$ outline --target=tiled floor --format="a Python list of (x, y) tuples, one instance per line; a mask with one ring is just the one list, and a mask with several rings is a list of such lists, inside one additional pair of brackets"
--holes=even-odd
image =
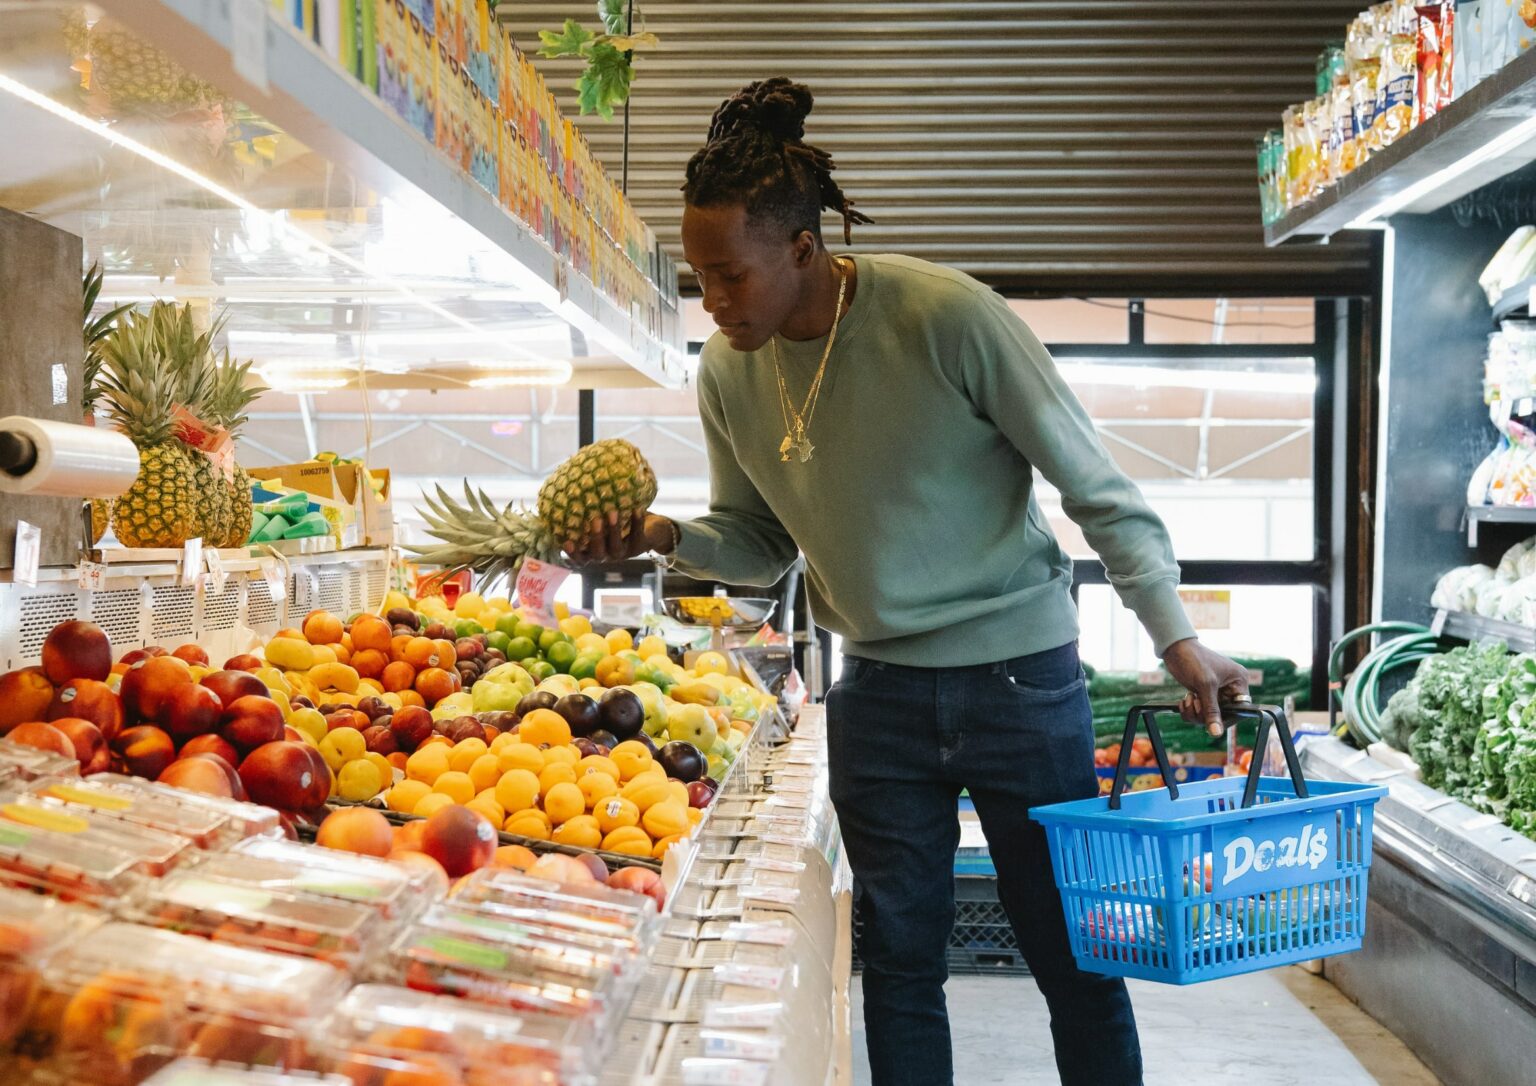
[[(1131, 988), (1145, 1057), (1147, 1086), (1201, 1086), (1227, 1083), (1243, 1086), (1294, 1086), (1301, 1083), (1327, 1083), (1331, 1086), (1436, 1086), (1438, 1081), (1403, 1044), (1322, 979), (1293, 967), (1180, 988), (1132, 981)], [(1029, 978), (956, 977), (947, 988), (955, 1052), (955, 1082), (964, 1086), (1027, 1086), (1057, 1082), (1044, 1003)], [(869, 1084), (857, 977), (854, 992), (854, 1081), (859, 1086)]]

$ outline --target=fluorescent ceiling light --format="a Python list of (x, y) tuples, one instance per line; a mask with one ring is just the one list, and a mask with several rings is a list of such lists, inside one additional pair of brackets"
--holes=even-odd
[(531, 370), (525, 372), (503, 373), (473, 378), (466, 382), (469, 387), (480, 389), (533, 386), (555, 386), (565, 384), (568, 379), (556, 372), (541, 374)]
[(1478, 166), (1502, 156), (1536, 136), (1536, 116), (1531, 116), (1494, 137), (1481, 147), (1430, 175), (1385, 198), (1346, 225), (1346, 229), (1356, 229), (1364, 227), (1378, 219), (1389, 217), (1410, 206), (1442, 186), (1469, 172)]
[(1309, 395), (1316, 390), (1316, 377), (1312, 374), (1291, 374), (1226, 370), (1186, 370), (1135, 365), (1115, 365), (1071, 362), (1058, 364), (1059, 373), (1071, 384), (1142, 388), (1179, 388), (1200, 390), (1257, 393)]
[(304, 393), (323, 392), (343, 388), (349, 384), (350, 378), (343, 376), (325, 376), (263, 371), (258, 371), (261, 377), (273, 391), (281, 393)]

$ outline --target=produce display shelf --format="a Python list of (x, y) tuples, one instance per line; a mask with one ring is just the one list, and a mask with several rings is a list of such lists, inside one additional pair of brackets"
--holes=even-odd
[(1470, 642), (1499, 641), (1516, 652), (1536, 652), (1536, 629), (1525, 625), (1486, 618), (1466, 612), (1440, 609), (1436, 613), (1431, 625), (1433, 633)]
[(1468, 506), (1465, 515), (1465, 520), (1469, 546), (1477, 546), (1479, 538), (1479, 526), (1483, 524), (1526, 525), (1536, 528), (1536, 508), (1508, 506), (1485, 506)]
[(1533, 289), (1536, 289), (1536, 275), (1520, 281), (1501, 294), (1492, 306), (1492, 318), (1495, 323), (1508, 319), (1525, 319), (1530, 317), (1530, 302)]
[[(1407, 197), (1408, 203), (1397, 210), (1420, 213), (1436, 210), (1536, 159), (1536, 127), (1529, 122), (1536, 107), (1536, 50), (1515, 59), (1427, 121), (1413, 129), (1314, 198), (1265, 227), (1266, 244), (1273, 246), (1289, 240), (1326, 238), (1372, 213), (1385, 201)], [(1477, 161), (1453, 178), (1434, 180), (1439, 173), (1475, 155)]]

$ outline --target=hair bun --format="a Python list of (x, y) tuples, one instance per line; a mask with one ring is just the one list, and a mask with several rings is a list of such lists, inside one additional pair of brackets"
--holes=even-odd
[(751, 83), (723, 102), (713, 116), (709, 136), (710, 141), (720, 140), (743, 128), (756, 129), (783, 143), (802, 141), (804, 137), (804, 123), (813, 106), (813, 96), (808, 88), (785, 77), (775, 77), (770, 79)]

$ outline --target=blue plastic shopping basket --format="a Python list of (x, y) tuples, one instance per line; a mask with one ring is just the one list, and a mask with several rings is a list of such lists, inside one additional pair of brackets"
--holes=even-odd
[[(1258, 716), (1255, 752), (1247, 778), (1219, 778), (1177, 787), (1155, 719), (1178, 706), (1135, 706), (1129, 714), (1111, 796), (1036, 807), (1029, 814), (1045, 828), (1074, 956), (1080, 969), (1183, 985), (1356, 950), (1364, 934), (1374, 804), (1387, 790), (1376, 786), (1304, 779), (1283, 710), (1265, 705), (1229, 709), (1229, 718)], [(1137, 725), (1144, 722), (1167, 788), (1123, 794)], [(1273, 726), (1289, 767), (1290, 779), (1260, 777), (1261, 761)]]

